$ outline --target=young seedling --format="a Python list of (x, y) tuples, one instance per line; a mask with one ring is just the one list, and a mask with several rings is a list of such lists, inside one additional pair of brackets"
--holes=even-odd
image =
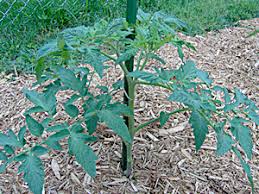
[[(19, 163), (18, 174), (22, 173), (25, 181), (33, 193), (38, 194), (42, 193), (44, 182), (44, 169), (40, 156), (45, 154), (52, 150), (63, 150), (60, 141), (67, 141), (69, 152), (90, 176), (96, 176), (96, 164), (97, 156), (89, 144), (97, 140), (95, 131), (99, 124), (103, 123), (121, 137), (123, 143), (122, 156), (122, 169), (124, 174), (129, 177), (132, 172), (132, 148), (134, 135), (143, 128), (154, 122), (160, 122), (161, 126), (165, 124), (171, 116), (177, 113), (186, 112), (190, 114), (189, 122), (194, 131), (196, 150), (200, 149), (209, 130), (215, 130), (217, 141), (216, 155), (222, 156), (229, 151), (233, 151), (239, 159), (253, 190), (252, 173), (246, 159), (252, 159), (252, 153), (253, 143), (250, 129), (247, 124), (252, 122), (259, 126), (258, 107), (238, 89), (231, 91), (221, 86), (212, 85), (212, 81), (207, 73), (197, 68), (193, 61), (185, 59), (182, 49), (183, 45), (194, 50), (192, 45), (178, 37), (176, 31), (187, 27), (184, 23), (173, 17), (160, 12), (152, 14), (146, 13), (139, 9), (136, 22), (128, 22), (123, 18), (116, 19), (110, 22), (101, 21), (90, 27), (81, 26), (67, 29), (60, 33), (57, 38), (41, 48), (38, 53), (38, 63), (36, 67), (37, 83), (34, 85), (41, 85), (41, 91), (24, 89), (24, 95), (35, 105), (24, 112), (26, 125), (22, 127), (16, 135), (11, 129), (4, 133), (0, 133), (0, 159), (1, 163), (0, 172), (4, 173), (6, 168), (12, 163)], [(160, 113), (159, 117), (138, 125), (134, 122), (135, 96), (136, 86), (146, 85), (165, 88), (168, 92), (168, 100), (180, 103), (183, 108)], [(101, 78), (106, 67), (103, 62), (110, 60), (120, 67), (125, 77), (126, 91), (125, 104), (112, 100), (112, 92), (121, 88), (121, 80), (113, 84), (113, 91), (107, 86), (99, 86), (102, 92), (96, 95), (90, 92), (89, 88), (92, 84), (93, 75), (98, 74)], [(154, 68), (151, 72), (147, 70), (147, 65), (150, 60), (155, 60), (162, 65), (166, 62), (155, 52), (166, 43), (176, 46), (181, 62), (179, 69)], [(70, 97), (66, 102), (62, 103), (63, 109), (71, 119), (67, 122), (61, 122), (56, 119), (58, 101), (56, 96), (59, 91), (69, 91)], [(86, 67), (78, 67), (78, 63), (86, 63), (92, 66), (95, 71), (91, 71)], [(28, 141), (27, 137), (28, 133), (35, 137), (36, 141)], [(223, 100), (218, 97), (219, 92), (223, 96)], [(39, 118), (45, 115), (44, 120)]]

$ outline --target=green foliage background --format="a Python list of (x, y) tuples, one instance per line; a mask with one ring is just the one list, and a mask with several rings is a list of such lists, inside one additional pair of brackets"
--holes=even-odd
[[(109, 20), (118, 17), (125, 16), (126, 4), (126, 0), (34, 0), (18, 0), (15, 2), (7, 16), (2, 16), (6, 11), (14, 0), (0, 0), (0, 19), (4, 17), (3, 21), (0, 24), (0, 71), (10, 72), (15, 69), (18, 71), (32, 71), (32, 64), (34, 61), (35, 52), (43, 41), (51, 37), (55, 36), (57, 32), (65, 28), (80, 25), (90, 25), (102, 18)], [(237, 20), (259, 17), (259, 0), (140, 0), (140, 6), (143, 10), (151, 12), (162, 10), (186, 22), (190, 27), (187, 33), (194, 35), (236, 24)], [(25, 1), (29, 1), (24, 8)]]

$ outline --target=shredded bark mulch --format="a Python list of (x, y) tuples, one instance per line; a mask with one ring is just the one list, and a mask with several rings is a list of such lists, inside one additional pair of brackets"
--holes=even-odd
[[(94, 179), (88, 176), (73, 158), (68, 155), (66, 143), (63, 152), (52, 152), (42, 157), (45, 165), (45, 192), (53, 194), (78, 193), (199, 193), (215, 194), (220, 193), (250, 193), (251, 189), (247, 178), (234, 154), (229, 153), (220, 158), (215, 155), (216, 145), (215, 133), (211, 130), (200, 152), (195, 152), (194, 137), (188, 122), (188, 114), (179, 114), (172, 117), (164, 127), (159, 128), (159, 122), (147, 127), (137, 134), (134, 145), (134, 175), (130, 180), (122, 176), (120, 169), (120, 139), (103, 126), (98, 127), (99, 141), (91, 145), (99, 157), (97, 164), (97, 175)], [(194, 44), (198, 52), (185, 50), (186, 57), (195, 61), (200, 68), (209, 72), (215, 84), (223, 85), (230, 89), (237, 87), (251, 99), (259, 106), (259, 36), (247, 37), (249, 33), (259, 26), (259, 18), (247, 21), (241, 21), (241, 26), (220, 30), (216, 32), (210, 32), (204, 36), (187, 37), (183, 35), (179, 35)], [(29, 75), (0, 75), (0, 130), (4, 131), (9, 128), (16, 130), (24, 124), (24, 118), (23, 114), (26, 108), (32, 106), (30, 102), (26, 100), (21, 91), (23, 87), (30, 87), (35, 80), (35, 76)], [(180, 105), (166, 101), (169, 94), (167, 90), (144, 86), (137, 89), (136, 112), (136, 124), (156, 117), (162, 110), (171, 110), (176, 108)], [(22, 181), (22, 177), (16, 174), (17, 166), (13, 165), (8, 168), (6, 173), (0, 176), (0, 193), (28, 193), (28, 186)], [(259, 193), (259, 128), (251, 124), (254, 142), (252, 163), (250, 163), (255, 183), (255, 193)], [(157, 52), (168, 62), (166, 66), (176, 68), (180, 63), (176, 49), (167, 44)], [(123, 76), (118, 68), (109, 68), (102, 80), (95, 78), (95, 84), (101, 83), (110, 85)], [(58, 93), (58, 99), (61, 103), (70, 94), (64, 93)], [(57, 117), (64, 120), (68, 119), (61, 110)], [(122, 101), (122, 91), (113, 97)], [(155, 61), (148, 64), (149, 68), (158, 65)], [(25, 138), (29, 141), (33, 138), (29, 136)]]

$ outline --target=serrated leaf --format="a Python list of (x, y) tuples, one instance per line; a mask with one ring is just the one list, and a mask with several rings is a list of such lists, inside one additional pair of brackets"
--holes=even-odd
[(44, 128), (42, 125), (43, 124), (41, 124), (29, 115), (26, 115), (26, 122), (29, 130), (32, 135), (39, 137), (43, 134)]
[(77, 140), (81, 140), (85, 143), (88, 142), (94, 142), (98, 139), (94, 136), (91, 136), (87, 134), (82, 133), (78, 133), (72, 132), (71, 135), (72, 136), (75, 138), (79, 139)]
[(60, 131), (59, 131), (52, 135), (47, 138), (46, 143), (50, 142), (51, 141), (58, 141), (70, 135), (69, 131), (67, 130), (69, 129), (64, 129)]
[(182, 103), (190, 107), (192, 107), (196, 109), (200, 109), (202, 105), (201, 102), (200, 96), (198, 94), (189, 92), (184, 90), (176, 90), (169, 96), (168, 100), (170, 101), (174, 101)]
[(254, 190), (254, 186), (253, 179), (250, 167), (247, 162), (243, 159), (241, 154), (237, 148), (233, 147), (232, 149), (233, 151), (236, 155), (240, 161), (241, 165), (245, 172), (251, 185), (253, 192)]
[(43, 109), (51, 114), (54, 114), (55, 112), (56, 100), (56, 96), (55, 98), (56, 91), (52, 90), (53, 91), (49, 90), (48, 93), (46, 90), (46, 93), (39, 93), (35, 91), (31, 90), (23, 89), (23, 93), (25, 94), (26, 98), (30, 100), (34, 105), (42, 107)]
[(212, 84), (212, 80), (209, 78), (209, 74), (206, 72), (199, 70), (198, 70), (196, 74), (198, 78), (205, 82), (207, 85), (211, 85)]
[(80, 96), (76, 94), (74, 94), (68, 99), (70, 100), (67, 100), (65, 104), (72, 104), (77, 100), (81, 97)]
[(242, 124), (244, 121), (243, 119), (239, 118), (235, 118), (230, 122), (231, 124), (231, 131), (233, 135), (234, 135), (236, 139), (240, 144), (241, 146), (244, 150), (248, 158), (251, 159), (252, 157), (252, 153), (253, 143), (251, 134), (250, 129)]
[(85, 122), (87, 127), (88, 132), (90, 135), (94, 133), (97, 127), (98, 121), (99, 121), (99, 117), (96, 115), (91, 116), (87, 117)]
[(5, 153), (1, 151), (0, 152), (0, 161), (4, 161), (7, 160), (7, 157)]
[(63, 124), (59, 124), (52, 126), (51, 126), (46, 129), (46, 131), (51, 132), (55, 132), (63, 130), (68, 128), (68, 124), (66, 123), (61, 123)]
[(165, 60), (161, 58), (161, 57), (154, 53), (148, 53), (147, 56), (148, 59), (154, 59), (158, 61), (159, 62), (164, 65), (165, 64), (167, 63), (164, 61)]
[(7, 154), (13, 155), (15, 152), (13, 148), (14, 147), (8, 146), (10, 145), (6, 145), (5, 144), (4, 149)]
[(98, 90), (99, 89), (104, 93), (108, 93), (109, 89), (107, 86), (97, 86)]
[(124, 81), (122, 80), (118, 80), (117, 82), (113, 83), (112, 87), (113, 87), (114, 90), (116, 90), (120, 89), (124, 87)]
[(42, 146), (36, 145), (38, 146), (33, 147), (31, 151), (31, 153), (35, 155), (36, 156), (40, 156), (45, 154), (48, 153), (48, 149)]
[(162, 111), (160, 114), (159, 121), (160, 119), (160, 127), (163, 127), (166, 123), (170, 117), (170, 115)]
[(24, 138), (26, 131), (26, 126), (22, 126), (24, 127), (21, 127), (18, 134), (18, 138), (21, 144), (24, 145), (25, 145), (26, 142)]
[(123, 119), (119, 116), (108, 110), (102, 110), (98, 112), (98, 116), (101, 120), (102, 121), (117, 134), (121, 137), (126, 141), (128, 142), (132, 142), (132, 139), (129, 133), (128, 128)]
[(76, 135), (72, 135), (69, 139), (68, 144), (69, 142), (69, 148), (70, 152), (74, 154), (77, 161), (83, 168), (91, 177), (95, 177), (96, 175), (96, 163), (97, 157), (93, 151), (89, 146), (84, 143), (84, 140), (83, 140), (79, 138)]
[(230, 150), (231, 150), (232, 146), (234, 143), (234, 142), (229, 134), (228, 134), (224, 131), (224, 127), (225, 123), (220, 123), (216, 126), (215, 130), (217, 135), (217, 149), (216, 151), (217, 155), (221, 156), (223, 155)]
[(46, 118), (42, 121), (41, 125), (42, 124), (44, 128), (47, 128), (48, 127), (50, 122), (54, 120), (53, 118)]
[(77, 107), (75, 105), (71, 104), (66, 105), (65, 103), (65, 111), (70, 117), (74, 118), (78, 116), (79, 115), (79, 111)]
[(203, 81), (207, 84), (209, 85), (213, 82), (212, 81), (209, 77), (208, 73), (206, 72), (204, 72), (196, 68), (196, 64), (192, 61), (189, 60), (185, 62), (183, 66), (179, 67), (181, 68), (175, 71), (175, 75), (177, 79), (177, 80), (181, 81), (186, 80), (192, 80), (196, 78), (198, 78)]
[(92, 48), (86, 48), (84, 49), (85, 63), (89, 64), (94, 68), (98, 75), (102, 78), (103, 74), (104, 67), (103, 64), (105, 60), (104, 56), (102, 59), (102, 56), (96, 49)]
[[(14, 160), (18, 162), (21, 162), (25, 160), (27, 156), (27, 154), (23, 153), (21, 154), (19, 154), (14, 157)], [(18, 172), (18, 174), (19, 174), (19, 173)]]
[(84, 129), (81, 124), (81, 122), (77, 122), (75, 123), (71, 126), (70, 131), (74, 133), (81, 133), (85, 130)]
[(106, 109), (114, 113), (114, 114), (121, 115), (129, 116), (133, 116), (133, 112), (131, 110), (127, 105), (118, 103), (113, 103), (115, 104), (111, 104), (106, 107)]
[(2, 133), (0, 133), (0, 145), (3, 146), (8, 146), (21, 147), (23, 146), (18, 140), (16, 136), (12, 130), (9, 130), (7, 135), (6, 135)]
[(31, 191), (35, 194), (42, 194), (43, 187), (44, 183), (44, 177), (45, 175), (43, 166), (42, 162), (39, 158), (34, 155), (30, 153), (26, 158), (24, 162), (21, 164), (19, 168), (23, 170), (20, 170), (24, 173), (23, 177), (25, 181), (28, 185)]
[(253, 110), (249, 111), (249, 113), (247, 115), (252, 121), (256, 123), (256, 125), (259, 125), (259, 115), (254, 111)]
[(60, 67), (57, 72), (58, 75), (61, 80), (62, 83), (67, 87), (75, 91), (80, 91), (82, 87), (82, 85), (80, 79), (75, 76), (74, 72), (69, 69), (67, 69)]
[(59, 51), (59, 48), (58, 48), (56, 40), (53, 40), (43, 46), (38, 50), (37, 55), (38, 60), (39, 60), (45, 57), (51, 55), (49, 54), (55, 53)]
[(34, 113), (45, 112), (45, 109), (40, 106), (36, 106), (34, 107), (33, 107), (25, 111), (24, 115), (30, 114)]
[(126, 61), (130, 59), (131, 57), (135, 56), (138, 50), (139, 49), (131, 48), (133, 49), (129, 49), (124, 52), (125, 53), (122, 53), (116, 61), (116, 64), (121, 64), (121, 63)]
[(61, 151), (62, 149), (62, 147), (58, 141), (49, 141), (44, 143), (49, 147), (50, 148), (51, 148), (55, 150)]
[(191, 116), (189, 120), (189, 122), (191, 125), (193, 129), (195, 140), (196, 150), (199, 150), (201, 147), (205, 139), (208, 132), (208, 123), (207, 121), (198, 111), (194, 110), (191, 114)]

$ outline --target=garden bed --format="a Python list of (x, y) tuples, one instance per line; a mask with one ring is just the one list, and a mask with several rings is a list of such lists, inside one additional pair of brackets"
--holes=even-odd
[[(130, 180), (122, 176), (119, 165), (120, 159), (120, 139), (112, 133), (102, 130), (103, 126), (99, 127), (98, 132), (100, 140), (92, 145), (99, 157), (97, 161), (97, 175), (96, 179), (91, 179), (67, 152), (66, 147), (64, 152), (50, 153), (51, 157), (44, 156), (46, 177), (45, 193), (166, 193), (249, 193), (250, 186), (244, 173), (240, 173), (242, 169), (237, 158), (229, 152), (228, 156), (220, 157), (215, 156), (216, 142), (214, 131), (210, 131), (205, 142), (200, 151), (195, 152), (194, 139), (191, 129), (187, 122), (187, 115), (179, 114), (171, 119), (163, 128), (159, 128), (159, 123), (150, 125), (137, 135), (134, 144), (134, 176)], [(195, 45), (197, 52), (186, 50), (185, 55), (197, 62), (199, 68), (209, 72), (216, 84), (225, 86), (231, 89), (238, 87), (259, 106), (259, 36), (247, 37), (254, 28), (259, 26), (259, 18), (251, 20), (241, 22), (241, 27), (229, 28), (214, 32), (209, 32), (206, 36), (187, 37), (180, 35)], [(22, 87), (30, 87), (35, 80), (35, 76), (27, 75), (0, 75), (0, 130), (11, 128), (17, 129), (24, 124), (23, 112), (32, 104), (21, 94)], [(136, 123), (157, 116), (161, 110), (170, 110), (179, 105), (166, 101), (168, 94), (165, 89), (147, 87), (138, 87), (136, 107)], [(12, 166), (7, 173), (0, 176), (0, 193), (27, 193), (28, 188), (15, 173), (17, 166)], [(251, 166), (253, 173), (255, 185), (255, 193), (259, 193), (259, 129), (252, 125), (254, 143), (254, 154)], [(175, 48), (166, 44), (159, 52), (166, 60), (168, 66), (177, 67), (180, 61)], [(102, 80), (96, 78), (95, 83), (112, 83), (123, 75), (118, 68), (109, 68)], [(62, 101), (67, 95), (62, 93), (57, 97)], [(114, 97), (122, 100), (122, 91)], [(58, 113), (60, 118), (67, 119), (64, 114)], [(154, 63), (149, 63), (150, 67), (158, 64)]]

